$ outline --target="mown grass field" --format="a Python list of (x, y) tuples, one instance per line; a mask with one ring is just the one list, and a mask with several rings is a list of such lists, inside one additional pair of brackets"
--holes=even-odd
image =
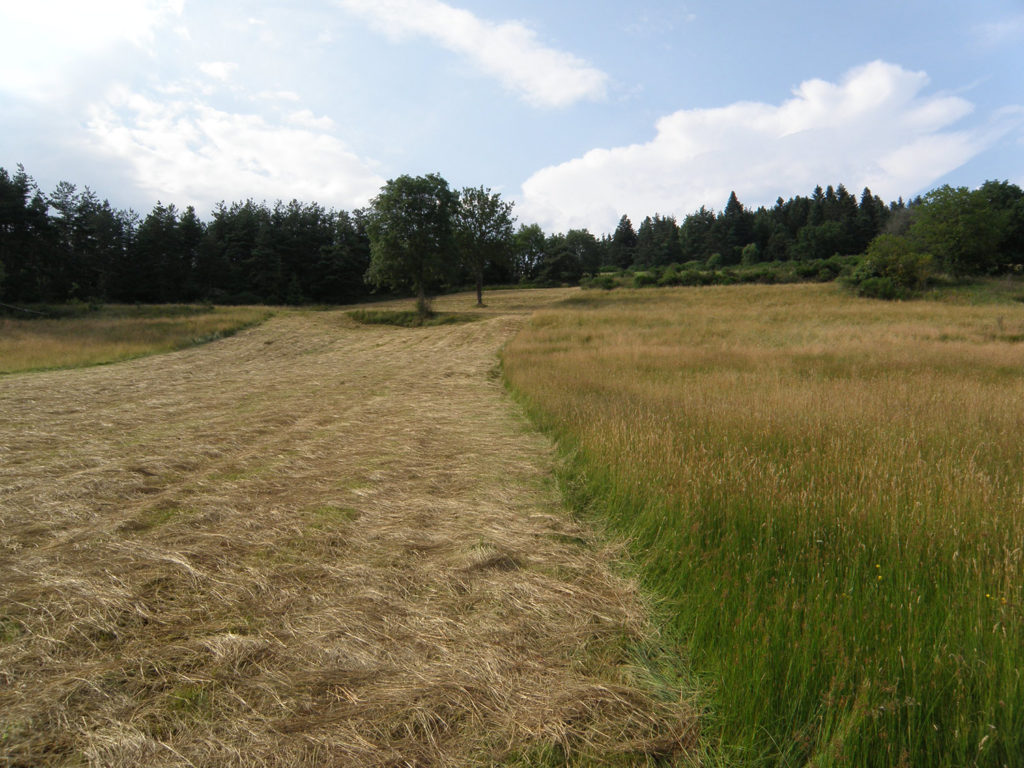
[(853, 298), (832, 284), (690, 288), (582, 293), (540, 313), (504, 352), (505, 376), (541, 424), (553, 431), (568, 459), (564, 483), (576, 502), (630, 538), (647, 585), (664, 597), (665, 622), (706, 683), (704, 730), (721, 765), (822, 766), (1012, 766), (1024, 757), (1024, 331), (1023, 286), (952, 294), (927, 301), (888, 303)]
[[(475, 295), (439, 299), (440, 312), (474, 312), (477, 322), (414, 328), (359, 324), (344, 311), (282, 311), (264, 324), (211, 344), (104, 366), (0, 376), (0, 766), (21, 767), (252, 766), (392, 768), (399, 766), (623, 766), (679, 764), (696, 754), (699, 725), (685, 696), (637, 664), (637, 654), (657, 651), (646, 603), (637, 586), (610, 567), (619, 552), (565, 514), (552, 474), (553, 448), (509, 401), (497, 376), (497, 351), (537, 309), (574, 292), (559, 290), (489, 293), (487, 310), (471, 310)], [(407, 301), (388, 304), (395, 312), (409, 309)]]
[(226, 336), (265, 320), (272, 312), (264, 307), (212, 307), (180, 305), (152, 306), (110, 306), (85, 314), (53, 318), (23, 319), (0, 316), (0, 373), (86, 366), (121, 361), (145, 355), (176, 350)]

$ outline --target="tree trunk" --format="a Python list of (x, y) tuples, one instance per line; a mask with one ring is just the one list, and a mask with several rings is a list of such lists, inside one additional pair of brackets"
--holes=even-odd
[(427, 298), (423, 284), (421, 283), (417, 288), (417, 297), (416, 306), (417, 312), (421, 319), (428, 317), (431, 313), (429, 299)]
[(477, 271), (475, 276), (476, 280), (477, 307), (481, 307), (485, 306), (482, 300), (482, 292), (483, 280), (482, 271)]

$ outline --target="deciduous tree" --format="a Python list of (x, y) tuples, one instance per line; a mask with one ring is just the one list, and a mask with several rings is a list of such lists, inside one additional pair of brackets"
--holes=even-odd
[(499, 193), (494, 193), (482, 186), (478, 188), (465, 188), (461, 191), (455, 213), (455, 233), (459, 254), (463, 264), (474, 278), (478, 306), (483, 306), (482, 295), (484, 269), (490, 265), (507, 263), (511, 256), (514, 217), (512, 213), (513, 203), (502, 200)]
[(987, 272), (998, 264), (998, 247), (1008, 220), (1006, 212), (993, 208), (981, 190), (972, 191), (965, 187), (954, 187), (944, 185), (926, 194), (923, 201), (915, 211), (909, 234), (921, 250), (932, 253), (947, 271), (955, 275), (961, 275)]
[(417, 310), (422, 316), (430, 313), (428, 293), (452, 274), (454, 248), (453, 218), (459, 197), (437, 173), (414, 177), (405, 175), (389, 180), (372, 202), (367, 219), (367, 230), (371, 246), (371, 262), (366, 276), (368, 281), (377, 286), (412, 290), (417, 299)]

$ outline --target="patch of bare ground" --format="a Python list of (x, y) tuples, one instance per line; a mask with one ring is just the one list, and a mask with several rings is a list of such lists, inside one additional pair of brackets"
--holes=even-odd
[(679, 694), (657, 688), (630, 661), (630, 647), (650, 637), (645, 608), (635, 586), (607, 567), (615, 553), (564, 515), (551, 479), (552, 447), (522, 420), (495, 377), (496, 353), (536, 305), (562, 293), (492, 293), (479, 322), (423, 329), (358, 326), (341, 312), (284, 314), (257, 328), (207, 346), (107, 367), (10, 376), (0, 380), (0, 765), (458, 766), (571, 762), (632, 765), (689, 758), (697, 731)]

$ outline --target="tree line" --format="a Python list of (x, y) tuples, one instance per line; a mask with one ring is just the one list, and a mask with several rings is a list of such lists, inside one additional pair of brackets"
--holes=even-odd
[(836, 255), (865, 254), (852, 275), (855, 283), (883, 293), (891, 286), (913, 287), (937, 270), (956, 276), (1006, 271), (1024, 262), (1024, 193), (1014, 183), (991, 181), (974, 190), (944, 186), (909, 201), (885, 202), (865, 188), (857, 198), (841, 184), (750, 210), (732, 193), (719, 213), (704, 207), (678, 221), (673, 215), (650, 214), (636, 227), (623, 215), (613, 233), (598, 237), (584, 228), (548, 234), (538, 224), (516, 224), (512, 203), (484, 187), (455, 190), (438, 174), (391, 179), (367, 208), (350, 211), (328, 209), (316, 203), (243, 201), (217, 205), (205, 222), (193, 209), (158, 202), (147, 215), (116, 209), (89, 189), (64, 181), (46, 195), (20, 165), (13, 175), (0, 167), (0, 301), (19, 303), (90, 301), (98, 302), (337, 303), (356, 301), (382, 289), (413, 293), (423, 301), (431, 291), (474, 286), (480, 301), (484, 284), (573, 284), (585, 277), (616, 270), (715, 270), (782, 262), (816, 263)]

